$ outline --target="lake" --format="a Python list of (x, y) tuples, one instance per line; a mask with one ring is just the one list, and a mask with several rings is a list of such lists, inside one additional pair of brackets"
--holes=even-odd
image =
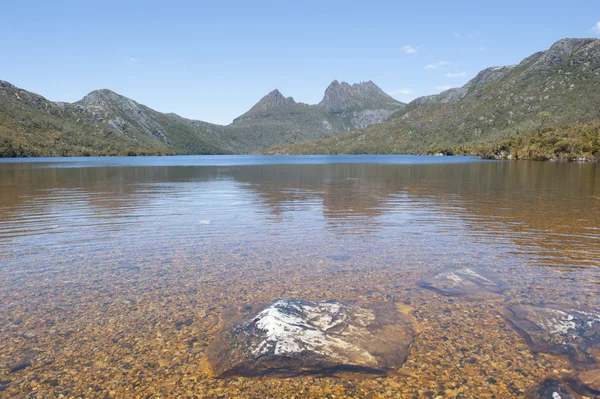
[[(39, 397), (233, 397), (319, 397), (394, 397), (399, 391), (411, 397), (520, 397), (527, 388), (549, 375), (571, 372), (573, 366), (566, 358), (532, 353), (524, 340), (499, 313), (504, 304), (566, 302), (600, 307), (600, 165), (485, 161), (468, 157), (368, 156), (179, 156), (175, 157), (53, 158), (0, 160), (0, 395), (24, 397), (35, 391)], [(235, 304), (271, 302), (279, 298), (352, 301), (391, 301), (402, 305), (417, 323), (419, 332), (400, 375), (374, 379), (315, 378), (209, 378), (205, 372), (204, 350), (217, 332), (222, 311)], [(499, 277), (507, 287), (500, 301), (472, 301), (419, 288), (418, 281), (446, 270), (466, 267)], [(14, 372), (7, 365), (29, 358), (31, 363)]]

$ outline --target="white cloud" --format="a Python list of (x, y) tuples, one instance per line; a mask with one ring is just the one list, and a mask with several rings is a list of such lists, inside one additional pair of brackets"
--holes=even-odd
[(453, 88), (455, 86), (449, 85), (439, 85), (434, 87), (438, 90), (443, 91)]
[(600, 34), (600, 21), (595, 24), (595, 25), (592, 29), (595, 33)]
[(403, 88), (395, 90), (394, 90), (387, 93), (387, 94), (392, 96), (397, 95), (410, 95), (414, 94), (414, 90), (409, 88)]
[(486, 51), (486, 48), (484, 47), (480, 47), (480, 51), (483, 51), (481, 52)]
[(412, 53), (416, 53), (418, 49), (410, 45), (406, 45), (402, 47), (402, 51), (403, 51), (410, 54)]
[(455, 72), (453, 73), (447, 73), (446, 76), (450, 78), (454, 78), (463, 77), (467, 75), (467, 73), (465, 72)]
[(132, 63), (137, 61), (137, 59), (133, 57), (128, 57), (128, 62)]
[(427, 69), (435, 69), (449, 64), (449, 62), (445, 61), (438, 61), (438, 62), (426, 65), (424, 68)]

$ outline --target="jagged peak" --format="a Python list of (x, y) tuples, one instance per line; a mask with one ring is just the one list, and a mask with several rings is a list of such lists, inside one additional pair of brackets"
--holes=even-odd
[(375, 89), (379, 90), (383, 92), (373, 81), (369, 80), (370, 81), (361, 82), (350, 84), (349, 83), (344, 81), (340, 82), (337, 80), (333, 80), (329, 85), (326, 91), (330, 89), (334, 89), (338, 87), (357, 88), (364, 88)]
[(274, 89), (261, 99), (256, 105), (263, 103), (269, 107), (278, 107), (292, 105), (296, 103), (292, 97), (285, 97), (278, 89)]
[(384, 92), (373, 82), (369, 81), (351, 84), (343, 81), (334, 80), (325, 91), (323, 99), (317, 106), (324, 108), (331, 112), (337, 112), (354, 109), (363, 109), (384, 107), (397, 106), (402, 104)]
[(259, 108), (265, 110), (275, 108), (280, 108), (285, 107), (296, 104), (293, 97), (285, 97), (278, 89), (274, 89), (262, 98), (253, 108)]

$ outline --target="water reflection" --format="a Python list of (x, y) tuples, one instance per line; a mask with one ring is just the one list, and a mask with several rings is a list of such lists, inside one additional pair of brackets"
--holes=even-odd
[(555, 265), (567, 270), (598, 265), (600, 257), (600, 176), (596, 165), (585, 165), (504, 162), (425, 165), (351, 164), (218, 166), (108, 167), (64, 168), (42, 167), (38, 164), (5, 164), (0, 166), (0, 183), (2, 190), (0, 201), (0, 244), (5, 256), (33, 245), (44, 252), (46, 246), (68, 249), (102, 241), (107, 245), (116, 238), (110, 234), (133, 234), (132, 239), (148, 242), (151, 234), (158, 235), (162, 241), (174, 241), (191, 233), (201, 237), (220, 236), (226, 241), (237, 233), (265, 235), (272, 233), (273, 223), (277, 223), (277, 234), (299, 237), (305, 233), (325, 235), (328, 230), (338, 235), (355, 234), (365, 239), (382, 238), (391, 235), (428, 233), (431, 245), (444, 244), (440, 238), (457, 228), (469, 230), (469, 239), (485, 245), (502, 244), (508, 237), (516, 246), (505, 249), (532, 256), (527, 260), (530, 265)]

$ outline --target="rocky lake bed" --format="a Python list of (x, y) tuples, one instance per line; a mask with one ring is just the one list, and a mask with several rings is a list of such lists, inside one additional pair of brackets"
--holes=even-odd
[[(0, 236), (0, 398), (102, 398), (139, 397), (166, 398), (517, 398), (598, 397), (598, 325), (600, 281), (597, 277), (600, 203), (596, 186), (583, 186), (594, 165), (551, 165), (564, 171), (563, 186), (544, 181), (548, 168), (479, 162), (454, 165), (298, 165), (118, 167), (53, 167), (41, 164), (31, 168), (0, 167), (3, 188)], [(528, 191), (525, 176), (536, 176), (537, 189)], [(473, 181), (473, 169), (483, 178)], [(498, 194), (508, 187), (511, 195)], [(553, 193), (541, 199), (539, 192)]]

